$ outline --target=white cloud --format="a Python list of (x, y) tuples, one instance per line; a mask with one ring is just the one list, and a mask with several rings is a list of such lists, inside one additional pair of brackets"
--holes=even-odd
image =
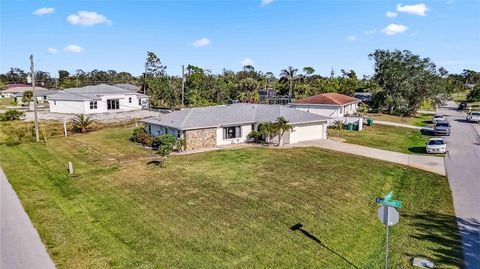
[(426, 12), (429, 10), (425, 4), (423, 3), (418, 3), (420, 4), (412, 5), (407, 5), (397, 4), (396, 8), (398, 12), (403, 12), (416, 15), (422, 16), (426, 16)]
[(369, 29), (371, 30), (366, 30), (365, 29), (364, 34), (369, 35), (374, 34), (378, 31), (375, 29)]
[(399, 34), (405, 32), (408, 28), (407, 26), (398, 24), (390, 24), (381, 31), (387, 35), (394, 35)]
[(394, 18), (398, 16), (398, 13), (389, 11), (387, 13), (386, 11), (386, 16), (390, 18)]
[(67, 21), (74, 25), (91, 26), (95, 25), (96, 24), (105, 24), (110, 25), (113, 23), (108, 18), (101, 14), (95, 13), (97, 12), (85, 11), (80, 11), (76, 14), (72, 14), (67, 17)]
[(48, 53), (53, 54), (57, 54), (60, 52), (55, 48), (48, 48)]
[(262, 0), (260, 6), (262, 6), (262, 7), (270, 4), (275, 0)]
[(243, 66), (250, 65), (254, 65), (255, 63), (252, 59), (248, 58), (247, 58), (243, 60), (239, 63), (242, 64)]
[(352, 42), (356, 41), (356, 36), (352, 35), (351, 36), (347, 36), (346, 39), (347, 41)]
[(49, 7), (42, 7), (44, 8), (40, 8), (34, 11), (33, 14), (36, 15), (43, 16), (41, 15), (51, 14), (55, 12), (55, 8)]
[(81, 47), (77, 45), (69, 45), (64, 48), (64, 50), (65, 52), (78, 53), (82, 52), (84, 49)]
[(211, 44), (211, 41), (207, 38), (205, 37), (194, 41), (193, 44), (193, 46), (198, 47), (202, 47), (207, 46)]

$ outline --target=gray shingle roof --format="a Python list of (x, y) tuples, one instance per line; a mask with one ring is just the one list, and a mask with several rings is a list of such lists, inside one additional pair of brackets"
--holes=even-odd
[(232, 125), (267, 122), (269, 121), (274, 122), (279, 117), (283, 116), (289, 123), (294, 124), (317, 122), (323, 122), (331, 119), (323, 116), (279, 105), (249, 104), (240, 103), (231, 105), (190, 108), (185, 109), (166, 114), (161, 114), (157, 117), (142, 120), (142, 122), (158, 125), (170, 127), (183, 130), (209, 128)]
[(111, 95), (125, 94), (130, 95), (138, 95), (142, 97), (146, 96), (128, 90), (117, 87), (104, 84), (99, 84), (101, 85), (87, 86), (79, 88), (69, 88), (52, 95), (48, 96), (48, 99), (53, 100), (70, 100), (74, 101), (83, 100), (101, 100), (100, 96)]
[(114, 84), (113, 86), (121, 88), (127, 90), (134, 92), (138, 92), (136, 91), (140, 88), (138, 86), (131, 84), (126, 84), (120, 83), (122, 84)]

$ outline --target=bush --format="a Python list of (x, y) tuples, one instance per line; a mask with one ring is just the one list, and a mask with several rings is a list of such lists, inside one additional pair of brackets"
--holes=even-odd
[(156, 145), (157, 143), (159, 154), (165, 157), (167, 156), (177, 147), (178, 143), (178, 139), (174, 136), (169, 134), (165, 134), (165, 135), (158, 136), (155, 140)]
[(480, 85), (476, 85), (467, 95), (467, 101), (470, 102), (476, 102), (480, 101)]
[(248, 134), (247, 138), (252, 141), (255, 142), (256, 142), (262, 138), (262, 134), (263, 133), (259, 132), (253, 130)]
[(0, 120), (3, 121), (9, 121), (20, 120), (20, 118), (24, 116), (24, 114), (23, 112), (11, 109), (12, 110), (9, 110), (4, 113), (0, 113)]
[(140, 142), (139, 140), (139, 136), (144, 133), (147, 133), (144, 127), (139, 127), (135, 128), (132, 132), (132, 136), (131, 134), (130, 140), (134, 142)]

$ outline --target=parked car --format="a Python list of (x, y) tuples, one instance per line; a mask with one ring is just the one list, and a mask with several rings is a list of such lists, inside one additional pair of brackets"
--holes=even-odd
[(433, 116), (432, 119), (433, 124), (436, 124), (437, 121), (446, 121), (446, 119), (443, 115), (437, 114)]
[(471, 112), (467, 115), (466, 120), (469, 122), (480, 122), (480, 112), (479, 112), (473, 111), (475, 112)]
[(458, 107), (457, 109), (460, 110), (465, 110), (466, 109), (468, 104), (466, 103), (468, 102), (461, 102)]
[(445, 154), (447, 151), (447, 145), (443, 138), (430, 138), (426, 145), (426, 152), (430, 154)]
[(442, 135), (449, 136), (451, 132), (451, 127), (449, 122), (445, 120), (443, 121), (438, 120), (435, 124), (434, 127), (434, 135)]

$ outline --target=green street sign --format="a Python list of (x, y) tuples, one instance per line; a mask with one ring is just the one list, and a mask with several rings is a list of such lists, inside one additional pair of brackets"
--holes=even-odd
[(385, 206), (394, 207), (398, 208), (402, 207), (402, 202), (398, 200), (387, 200), (383, 198), (376, 198), (375, 201), (377, 204)]
[(391, 200), (391, 199), (393, 196), (393, 192), (392, 191), (390, 192), (386, 195), (385, 195), (384, 199), (387, 200)]

